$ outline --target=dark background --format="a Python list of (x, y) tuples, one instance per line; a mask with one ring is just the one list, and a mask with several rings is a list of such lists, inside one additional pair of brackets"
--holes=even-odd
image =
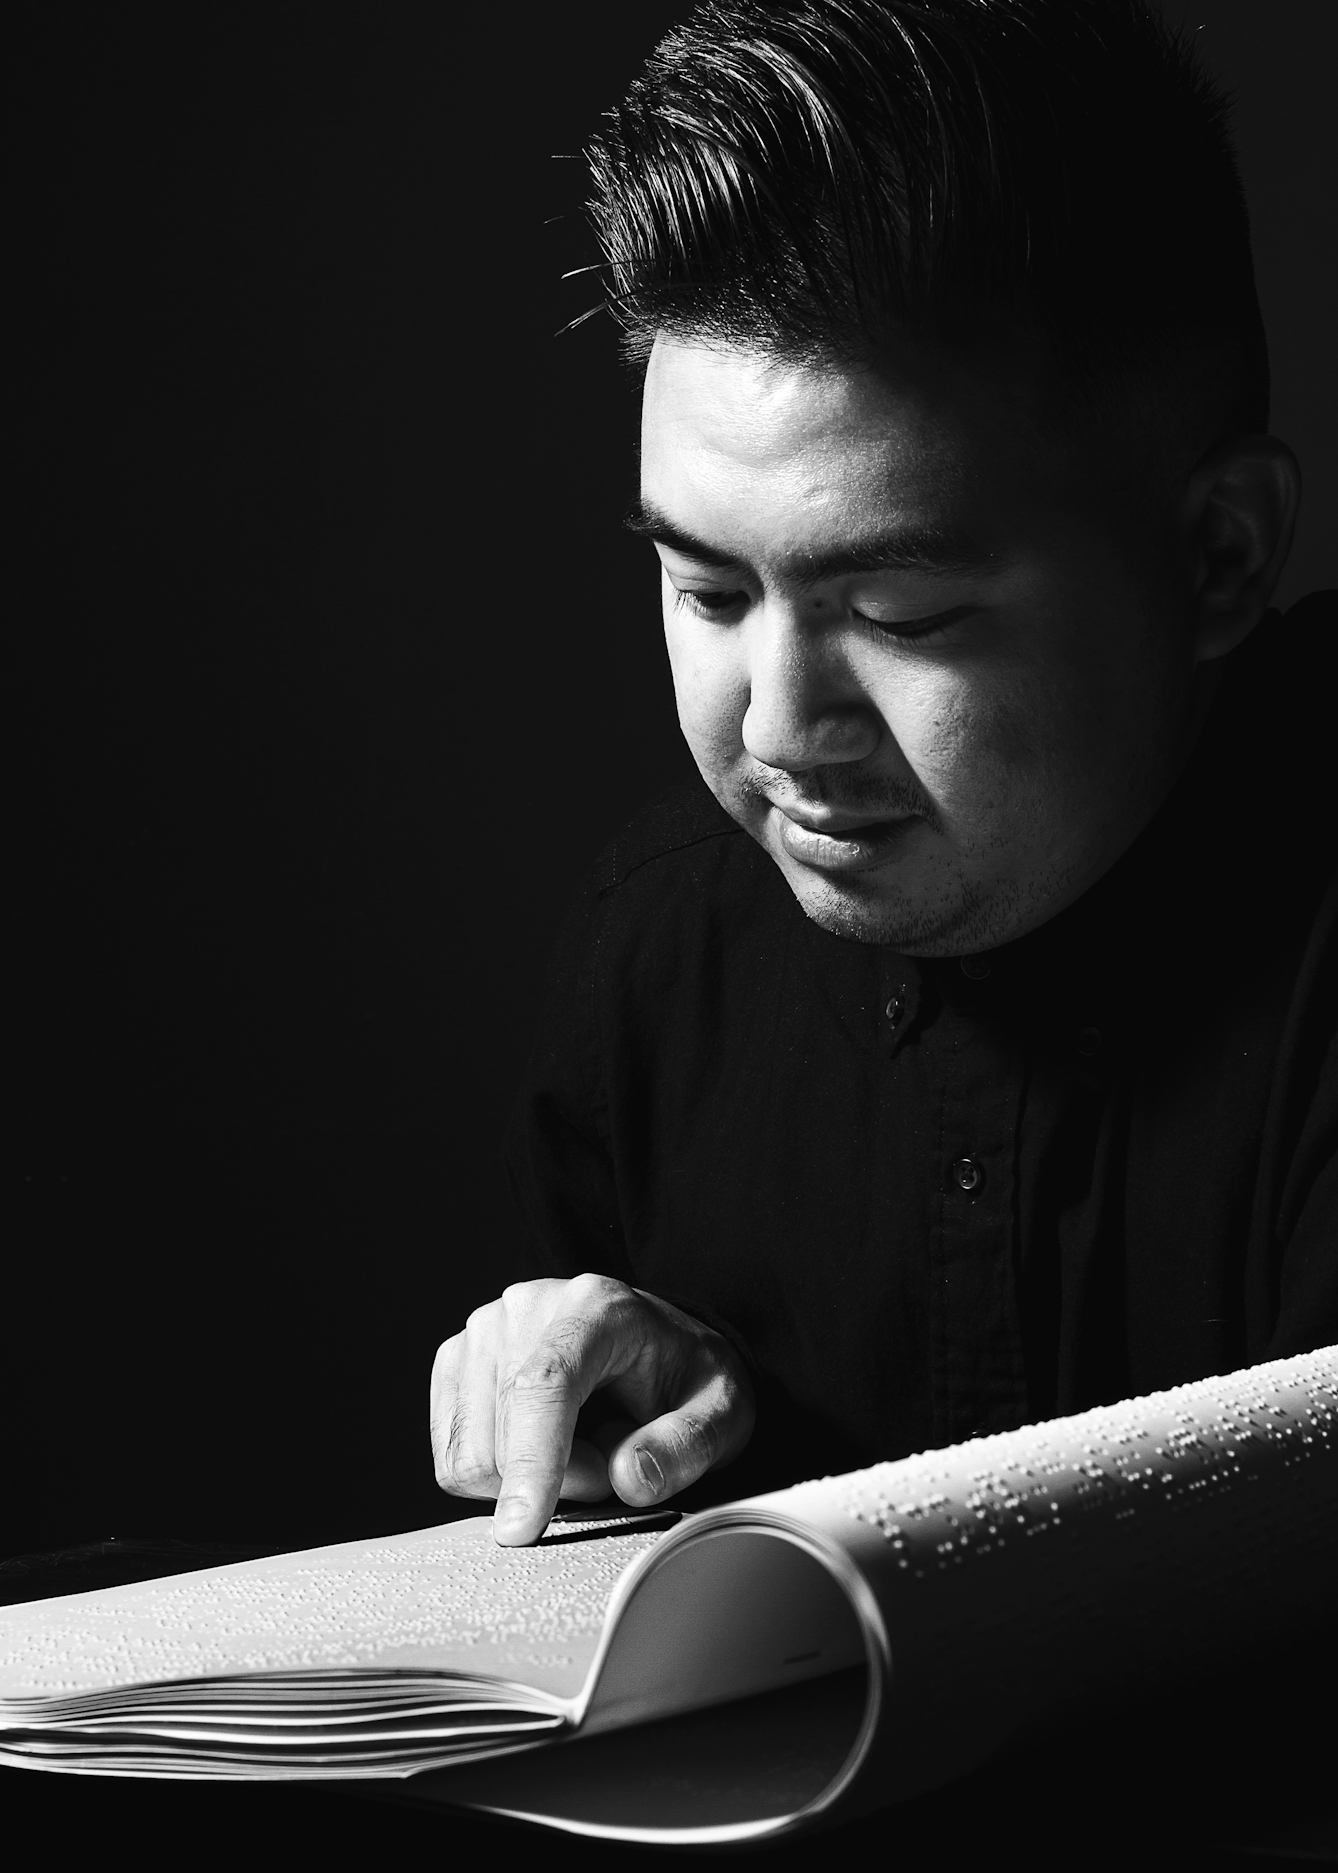
[[(431, 1479), (425, 1395), (434, 1346), (510, 1278), (516, 1242), (498, 1142), (529, 1039), (552, 929), (582, 870), (643, 799), (690, 770), (676, 732), (650, 552), (618, 529), (631, 484), (636, 399), (602, 318), (555, 337), (596, 295), (558, 275), (591, 259), (574, 154), (680, 7), (287, 5), (270, 9), (16, 7), (10, 64), (21, 189), (12, 403), (18, 414), (10, 748), (15, 751), (10, 1162), (0, 1343), (6, 1459), (0, 1541), (9, 1553), (120, 1534), (305, 1543), (424, 1525), (448, 1512)], [(1333, 0), (1204, 0), (1176, 6), (1240, 97), (1239, 132), (1275, 365), (1275, 429), (1298, 448), (1308, 505), (1283, 600), (1336, 580), (1333, 196)]]

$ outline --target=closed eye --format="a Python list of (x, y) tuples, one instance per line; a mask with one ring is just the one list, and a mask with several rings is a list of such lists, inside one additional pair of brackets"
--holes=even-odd
[(961, 605), (923, 618), (893, 621), (873, 618), (855, 609), (853, 614), (882, 635), (904, 640), (916, 640), (932, 637), (978, 609), (972, 605)]
[(716, 619), (746, 600), (747, 594), (740, 591), (725, 592), (692, 590), (675, 587), (676, 597), (675, 609), (686, 609), (704, 617)]
[[(977, 609), (971, 605), (962, 605), (920, 618), (894, 621), (875, 618), (853, 606), (849, 615), (884, 636), (908, 641), (931, 637)], [(675, 587), (675, 609), (684, 609), (711, 620), (720, 621), (736, 608), (748, 602), (748, 593), (739, 590), (729, 591), (696, 590)]]

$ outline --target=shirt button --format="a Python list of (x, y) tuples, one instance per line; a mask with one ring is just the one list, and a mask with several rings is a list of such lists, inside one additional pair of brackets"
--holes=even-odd
[(973, 981), (981, 981), (990, 976), (992, 965), (988, 956), (965, 956), (960, 959), (959, 966), (963, 975)]
[(904, 995), (895, 992), (888, 1000), (884, 1010), (885, 1016), (889, 1023), (894, 1024), (899, 1021), (904, 1011), (905, 1005)]
[(952, 1180), (963, 1193), (973, 1194), (983, 1186), (985, 1179), (984, 1169), (976, 1160), (967, 1157), (954, 1161), (951, 1167)]
[(1102, 1032), (1093, 1025), (1081, 1029), (1077, 1037), (1077, 1051), (1081, 1056), (1089, 1058), (1097, 1055), (1101, 1048), (1103, 1040)]

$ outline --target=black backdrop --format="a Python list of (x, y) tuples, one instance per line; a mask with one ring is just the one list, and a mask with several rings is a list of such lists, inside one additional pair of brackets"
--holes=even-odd
[[(658, 629), (654, 563), (616, 524), (631, 487), (635, 399), (602, 319), (554, 337), (595, 295), (559, 274), (592, 258), (579, 221), (579, 146), (678, 6), (442, 8), (296, 5), (265, 9), (16, 8), (19, 148), (16, 549), (15, 797), (11, 1170), (0, 1329), (6, 1464), (0, 1539), (9, 1553), (118, 1533), (317, 1542), (439, 1519), (426, 1440), (426, 1383), (434, 1345), (510, 1278), (516, 1244), (498, 1141), (531, 1031), (550, 934), (578, 874), (643, 799), (685, 772)], [(1311, 493), (1287, 596), (1334, 581), (1333, 146), (1325, 143), (1332, 0), (1198, 0), (1210, 57), (1241, 91), (1240, 130), (1277, 373), (1277, 427), (1302, 453)]]

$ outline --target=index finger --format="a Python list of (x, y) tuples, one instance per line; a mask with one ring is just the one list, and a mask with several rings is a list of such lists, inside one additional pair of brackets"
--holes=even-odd
[(578, 1414), (589, 1395), (609, 1377), (613, 1336), (607, 1319), (577, 1316), (553, 1321), (536, 1347), (499, 1390), (496, 1459), (502, 1482), (494, 1518), (494, 1538), (503, 1545), (525, 1545), (537, 1540), (553, 1516), (572, 1449)]

